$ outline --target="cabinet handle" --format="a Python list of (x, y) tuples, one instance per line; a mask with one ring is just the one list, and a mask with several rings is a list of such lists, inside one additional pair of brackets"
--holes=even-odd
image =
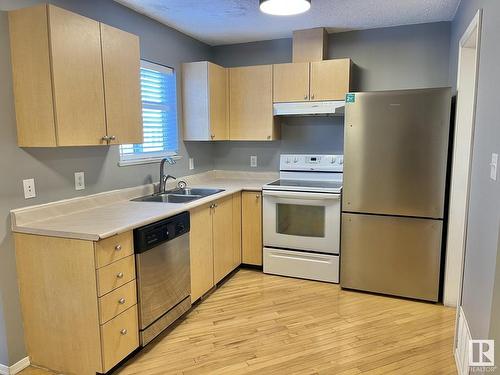
[(120, 279), (124, 277), (124, 276), (123, 272), (120, 272), (115, 276)]
[(256, 196), (257, 199), (260, 199), (260, 195), (258, 193)]
[(109, 140), (112, 141), (116, 140), (116, 136), (112, 135), (110, 137), (109, 135)]
[(215, 138), (215, 134), (211, 133), (213, 134), (210, 135), (212, 140), (213, 139)]
[(124, 305), (126, 301), (125, 298), (120, 298), (118, 301), (118, 303), (123, 305), (123, 303)]
[(271, 136), (267, 136), (267, 139), (270, 140), (271, 138)]
[(214, 208), (217, 208), (218, 206), (218, 204), (214, 204)]
[(127, 330), (126, 328), (123, 329), (119, 332), (123, 335), (126, 335), (128, 331)]
[(308, 95), (305, 95), (304, 98), (305, 99), (307, 100), (308, 99)]
[(104, 136), (100, 139), (105, 142), (109, 142), (110, 138), (110, 137), (106, 135), (107, 136)]
[(121, 251), (122, 250), (122, 246), (119, 244), (115, 246), (115, 251)]
[(315, 95), (313, 93), (311, 96), (311, 99), (314, 99), (315, 97)]

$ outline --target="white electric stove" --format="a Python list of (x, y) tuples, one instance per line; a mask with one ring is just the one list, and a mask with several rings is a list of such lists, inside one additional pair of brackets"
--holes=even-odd
[(280, 179), (263, 186), (263, 210), (264, 272), (266, 273), (338, 283), (339, 279), (340, 231), (340, 221), (343, 166), (343, 155), (287, 155), (280, 156)]

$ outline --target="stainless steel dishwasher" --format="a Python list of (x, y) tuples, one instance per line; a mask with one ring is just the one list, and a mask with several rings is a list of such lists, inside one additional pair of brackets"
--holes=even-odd
[(138, 293), (140, 338), (141, 347), (146, 345), (183, 314), (191, 308), (190, 292), (190, 266), (189, 243), (190, 218), (188, 211), (172, 217), (134, 230), (134, 244), (136, 261)]

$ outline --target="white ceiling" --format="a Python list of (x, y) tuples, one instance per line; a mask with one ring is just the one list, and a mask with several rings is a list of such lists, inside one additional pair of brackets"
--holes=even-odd
[(365, 29), (452, 20), (461, 0), (312, 0), (311, 10), (301, 15), (283, 17), (266, 15), (259, 11), (258, 0), (114, 0), (122, 4), (211, 45), (228, 44), (291, 37), (292, 31), (316, 27), (327, 27), (330, 32), (358, 29)]

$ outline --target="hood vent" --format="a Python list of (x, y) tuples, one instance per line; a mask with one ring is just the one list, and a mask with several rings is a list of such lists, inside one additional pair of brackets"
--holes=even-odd
[(273, 106), (273, 110), (274, 116), (343, 116), (344, 114), (345, 101), (332, 101), (314, 102), (308, 101), (306, 102), (298, 102), (276, 103)]

